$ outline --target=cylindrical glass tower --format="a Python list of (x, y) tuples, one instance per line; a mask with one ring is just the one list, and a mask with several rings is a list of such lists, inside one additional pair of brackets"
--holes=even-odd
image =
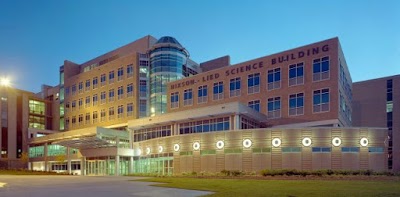
[(150, 60), (150, 116), (154, 116), (160, 114), (166, 113), (167, 94), (166, 96), (166, 83), (172, 81), (180, 79), (184, 77), (184, 65), (186, 64), (189, 54), (175, 38), (166, 36), (159, 39), (153, 47), (149, 50)]

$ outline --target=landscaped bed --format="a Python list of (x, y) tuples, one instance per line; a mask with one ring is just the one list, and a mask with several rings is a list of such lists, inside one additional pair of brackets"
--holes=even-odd
[(0, 175), (68, 175), (68, 173), (60, 173), (54, 172), (38, 171), (34, 171), (23, 169), (15, 169), (11, 170), (7, 169), (0, 169)]

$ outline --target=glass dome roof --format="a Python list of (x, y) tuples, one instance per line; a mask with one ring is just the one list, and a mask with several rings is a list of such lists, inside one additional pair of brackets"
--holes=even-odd
[(163, 36), (165, 37), (161, 37), (156, 43), (156, 44), (169, 43), (175, 44), (180, 46), (181, 48), (182, 46), (175, 38), (168, 36)]

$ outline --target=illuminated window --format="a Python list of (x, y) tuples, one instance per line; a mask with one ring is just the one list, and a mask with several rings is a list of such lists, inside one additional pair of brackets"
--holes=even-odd
[(256, 73), (254, 74), (248, 75), (248, 94), (259, 93), (260, 89), (260, 73)]
[(33, 114), (37, 114), (44, 115), (45, 111), (45, 103), (41, 101), (31, 100), (29, 100), (29, 113)]
[(94, 94), (92, 98), (93, 104), (93, 106), (97, 105), (98, 101), (98, 95), (96, 94)]
[(93, 84), (93, 89), (96, 89), (98, 86), (98, 77), (94, 77), (92, 82)]
[(110, 89), (109, 92), (109, 102), (115, 101), (114, 100), (114, 96), (115, 92), (114, 94), (114, 89)]
[(343, 153), (358, 153), (360, 150), (360, 148), (358, 147), (342, 147), (341, 149)]
[(101, 85), (102, 87), (106, 85), (106, 74), (102, 74), (100, 78), (101, 78)]
[(83, 82), (79, 82), (78, 87), (78, 89), (79, 93), (83, 93)]
[(85, 99), (85, 108), (91, 107), (90, 106), (91, 97), (89, 96), (88, 95)]
[(115, 118), (114, 114), (115, 116), (114, 107), (110, 107), (109, 110), (109, 120), (113, 120)]
[(123, 117), (124, 113), (123, 115), (124, 111), (123, 113), (124, 106), (123, 105), (119, 105), (117, 111), (117, 117), (119, 118), (123, 118)]
[(127, 106), (127, 116), (130, 117), (128, 116), (133, 116), (133, 103), (128, 103)]
[(268, 75), (267, 79), (268, 85), (268, 90), (270, 90), (279, 89), (281, 85), (281, 69), (279, 68), (275, 68), (277, 69), (269, 70), (268, 71)]
[(330, 71), (329, 64), (329, 57), (322, 57), (324, 58), (314, 59), (313, 62), (313, 81), (319, 81), (329, 79), (330, 74), (329, 69)]
[(91, 81), (89, 78), (87, 81), (86, 79), (85, 86), (85, 91), (89, 91), (90, 89)]

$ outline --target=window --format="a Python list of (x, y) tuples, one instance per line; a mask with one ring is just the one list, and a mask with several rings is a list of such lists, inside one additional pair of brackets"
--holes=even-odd
[(93, 85), (93, 89), (96, 89), (98, 86), (98, 77), (94, 77), (92, 81)]
[(384, 153), (384, 147), (368, 147), (368, 152), (371, 153)]
[(78, 118), (78, 122), (79, 126), (83, 125), (83, 114), (79, 114)]
[(114, 111), (114, 107), (110, 107), (109, 110), (109, 120), (113, 120), (115, 117), (114, 118), (115, 112)]
[(201, 103), (206, 103), (208, 100), (208, 96), (207, 91), (208, 93), (207, 89), (207, 85), (203, 85), (205, 86), (199, 86), (198, 89), (198, 101), (199, 105)]
[[(140, 66), (139, 72), (140, 76), (140, 78), (147, 78), (148, 70), (148, 66), (147, 68), (148, 64), (148, 61), (144, 61), (146, 62), (146, 66)], [(141, 61), (139, 62), (144, 62), (142, 61)]]
[(331, 147), (312, 147), (312, 152), (315, 153), (330, 153), (331, 151)]
[(123, 79), (123, 74), (124, 70), (121, 66), (121, 68), (119, 68), (117, 72), (118, 78), (117, 80), (120, 81)]
[(129, 65), (127, 65), (127, 78), (133, 77), (133, 65), (131, 64)]
[(313, 92), (313, 112), (316, 113), (321, 112), (325, 112), (329, 111), (329, 89), (320, 89), (322, 90), (317, 90)]
[(241, 86), (241, 80), (239, 76), (238, 78), (230, 79), (230, 97), (240, 96)]
[(179, 93), (177, 92), (173, 92), (175, 93), (171, 93), (171, 108), (178, 108), (179, 106)]
[(98, 119), (98, 112), (97, 111), (93, 111), (92, 120), (93, 118), (93, 123), (97, 123)]
[(118, 96), (118, 100), (119, 100), (123, 98), (123, 89), (124, 91), (123, 86), (119, 86), (121, 87), (118, 87), (118, 91), (117, 92)]
[(65, 87), (65, 95), (66, 97), (69, 96), (70, 92), (70, 88), (69, 87)]
[(277, 97), (273, 98), (269, 98), (268, 101), (268, 107), (267, 105), (268, 111), (268, 119), (280, 118), (281, 116), (281, 97)]
[(130, 117), (128, 116), (133, 116), (133, 103), (128, 103), (127, 106), (127, 116)]
[(192, 89), (186, 89), (188, 90), (184, 90), (184, 106), (188, 106), (193, 104), (193, 96)]
[(283, 147), (281, 148), (282, 152), (283, 153), (300, 153), (302, 149), (301, 147)]
[(91, 80), (89, 79), (90, 80), (86, 80), (85, 85), (85, 91), (89, 91), (90, 90)]
[(112, 72), (109, 72), (109, 84), (112, 84), (114, 81), (114, 71), (110, 71)]
[(80, 98), (78, 101), (78, 107), (80, 110), (83, 106), (83, 98)]
[(223, 99), (224, 95), (223, 94), (223, 82), (216, 82), (218, 83), (214, 83), (213, 88), (213, 100), (218, 100)]
[(220, 118), (215, 118), (204, 120), (188, 122), (179, 124), (179, 130), (180, 134), (200, 133), (204, 132), (217, 131), (229, 130), (230, 126), (229, 117), (222, 117)]
[(92, 98), (93, 102), (93, 106), (97, 105), (98, 99), (98, 95), (96, 94), (94, 94)]
[(72, 127), (75, 127), (76, 125), (76, 116), (72, 116)]
[(147, 100), (141, 100), (143, 99), (139, 100), (139, 116), (142, 117), (146, 117), (147, 115)]
[(89, 96), (88, 95), (85, 99), (85, 108), (91, 107), (90, 106), (91, 97)]
[(78, 87), (78, 89), (79, 93), (83, 93), (83, 82), (79, 82)]
[(76, 108), (76, 100), (72, 101), (71, 106), (72, 106), (72, 110), (73, 112)]
[(86, 113), (85, 118), (85, 122), (86, 126), (88, 124), (90, 124), (90, 117), (91, 117), (90, 113)]
[(299, 63), (297, 64), (289, 65), (289, 86), (292, 86), (302, 84), (304, 83), (304, 63)]
[(117, 117), (119, 118), (123, 118), (123, 105), (119, 105), (117, 111)]
[(260, 73), (256, 73), (254, 74), (248, 75), (248, 94), (259, 93), (260, 89)]
[(140, 80), (139, 83), (140, 83), (139, 86), (140, 93), (140, 97), (147, 97), (147, 80)]
[(104, 91), (102, 92), (101, 93), (101, 99), (100, 104), (105, 104), (106, 102), (106, 92)]
[(106, 85), (106, 74), (102, 74), (101, 77), (101, 85), (102, 87)]
[(73, 86), (72, 84), (71, 91), (72, 91), (72, 95), (75, 95), (76, 93), (76, 84), (74, 84)]
[(342, 147), (341, 149), (343, 153), (358, 153), (360, 149), (359, 147)]
[(110, 102), (114, 101), (114, 97), (115, 93), (114, 94), (114, 89), (110, 89), (109, 92), (109, 102)]
[(313, 81), (317, 81), (329, 79), (330, 74), (329, 71), (329, 57), (322, 57), (324, 58), (314, 59), (313, 62)]
[(260, 110), (260, 100), (256, 100), (248, 102), (248, 106), (253, 109), (259, 112)]
[(280, 80), (281, 82), (281, 69), (279, 68), (275, 68), (277, 69), (269, 70), (268, 73), (268, 90), (279, 89), (281, 85)]
[(297, 93), (299, 94), (295, 94), (289, 95), (289, 116), (302, 115), (304, 114), (304, 93)]
[(101, 114), (101, 121), (105, 121), (106, 119), (106, 110), (104, 109), (102, 109), (101, 112), (100, 116)]
[(131, 83), (127, 85), (127, 97), (132, 97), (133, 95), (133, 84)]

